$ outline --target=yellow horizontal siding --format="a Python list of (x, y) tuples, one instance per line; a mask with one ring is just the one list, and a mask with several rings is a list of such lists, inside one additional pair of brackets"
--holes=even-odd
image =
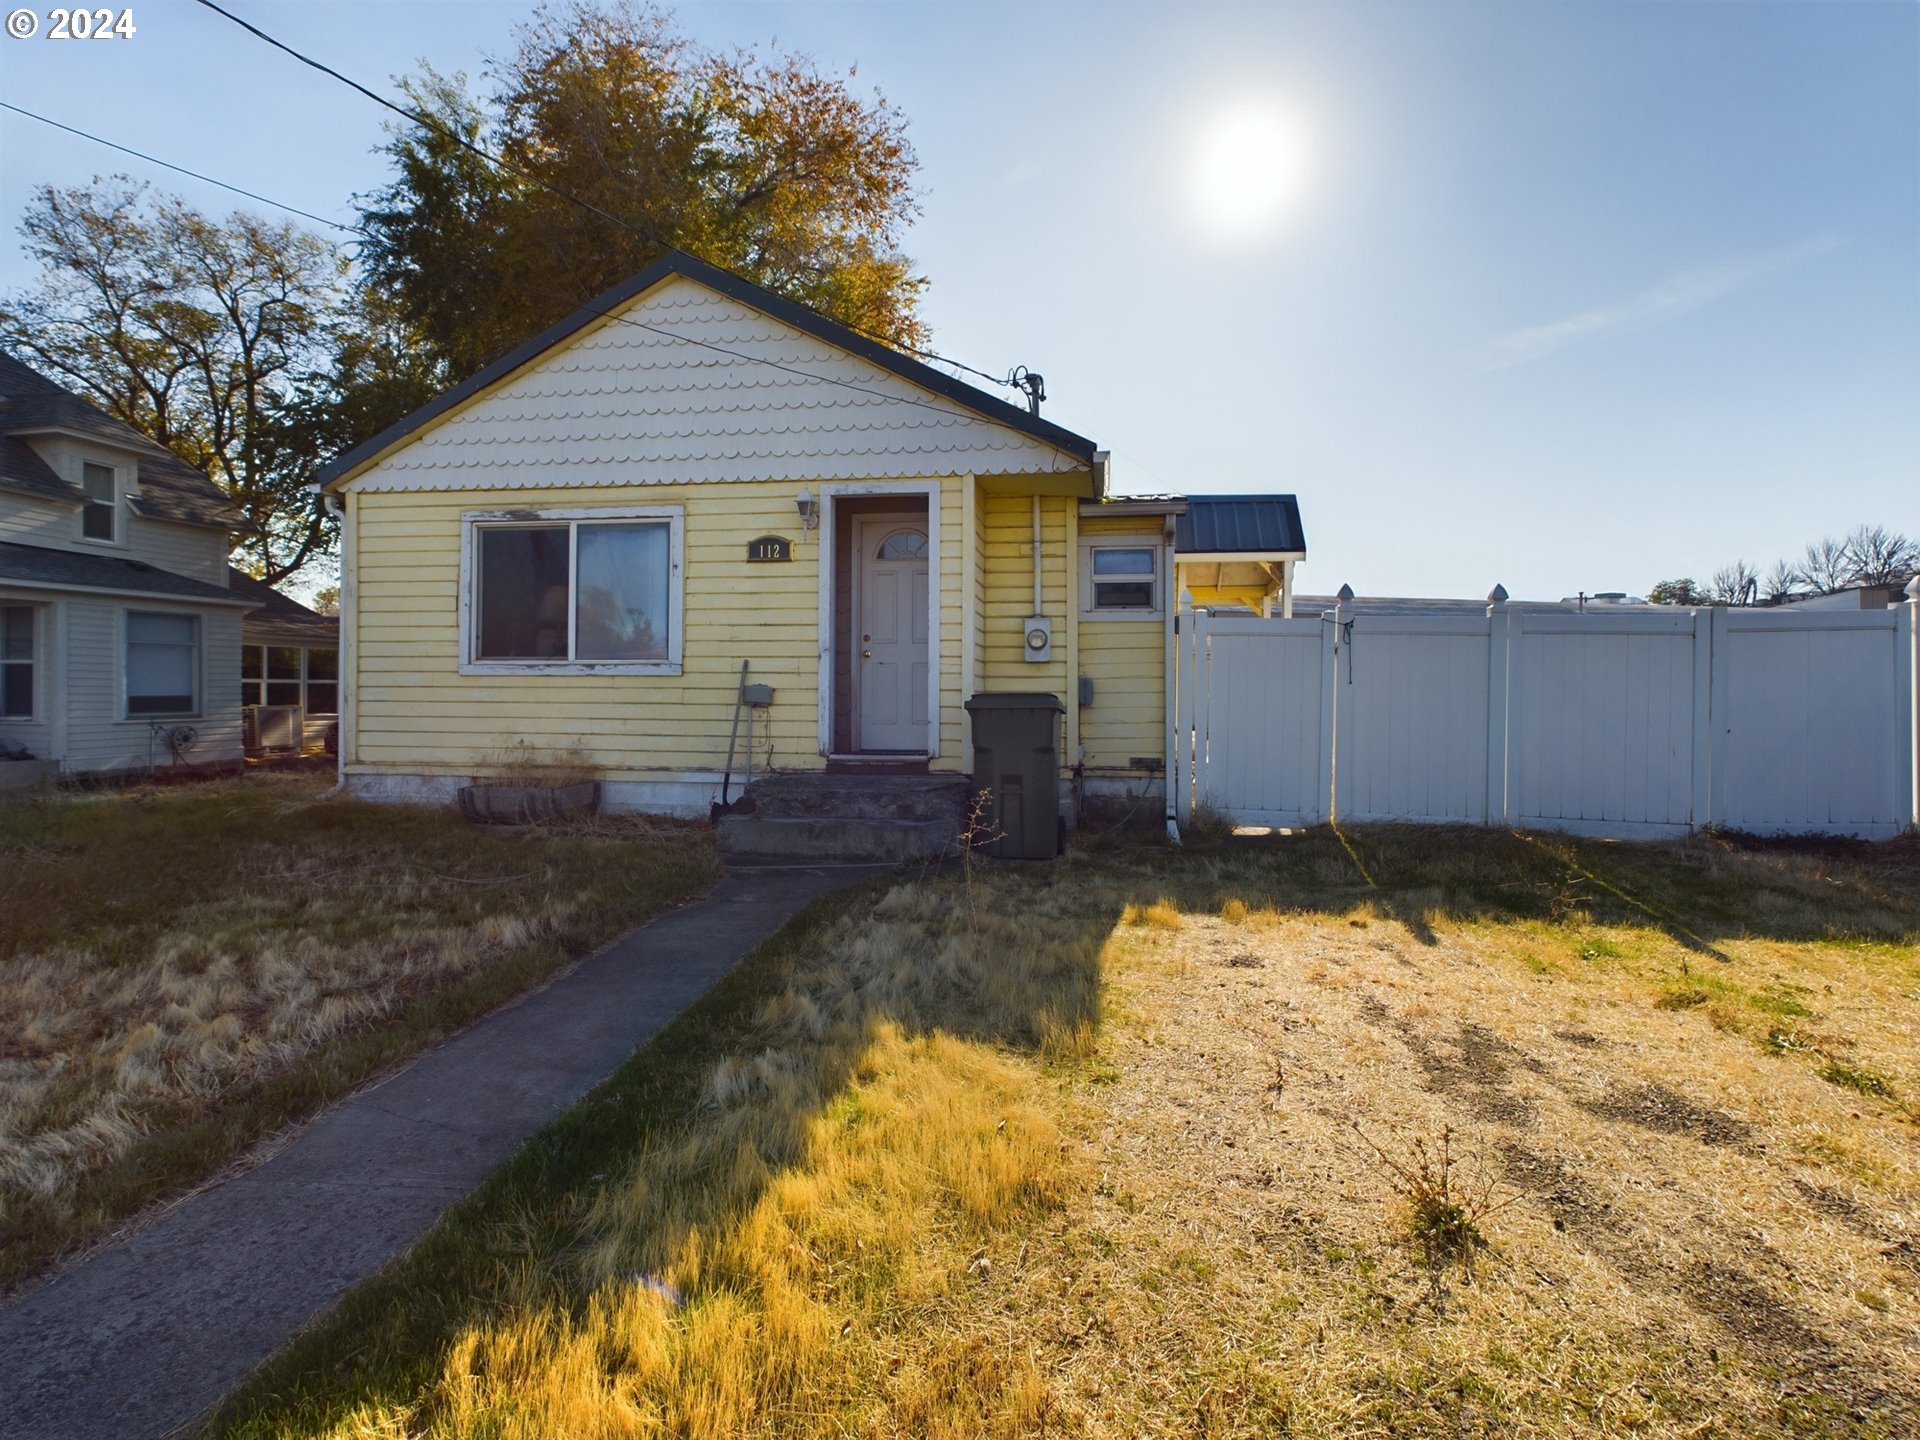
[[(1125, 770), (1135, 757), (1163, 757), (1165, 748), (1165, 628), (1160, 621), (1100, 619), (1082, 616), (1079, 630), (1080, 670), (1094, 682), (1094, 703), (1080, 713), (1080, 739), (1086, 766), (1093, 771)], [(1160, 516), (1082, 516), (1078, 524), (1082, 539), (1137, 538), (1159, 543), (1165, 523)]]
[(985, 494), (980, 501), (983, 572), (981, 659), (983, 691), (1041, 691), (1064, 696), (1067, 692), (1065, 631), (1069, 588), (1068, 519), (1073, 500), (1063, 497), (1042, 497), (1042, 612), (1053, 620), (1054, 631), (1053, 660), (1039, 664), (1025, 660), (1024, 620), (1033, 614), (1031, 501), (1028, 497)]
[[(520, 740), (551, 751), (579, 747), (614, 779), (660, 771), (717, 770), (725, 758), (740, 660), (750, 660), (754, 679), (775, 686), (775, 704), (756, 721), (756, 766), (818, 767), (819, 569), (822, 532), (800, 531), (788, 483), (707, 486), (356, 494), (355, 644), (351, 647), (358, 739), (350, 769), (477, 771)], [(461, 513), (473, 510), (627, 506), (681, 506), (686, 521), (682, 676), (461, 675), (458, 670)], [(972, 564), (962, 570), (965, 480), (950, 480), (940, 490), (941, 769), (965, 769), (963, 700), (973, 691), (1042, 691), (1075, 701), (1068, 640), (1080, 600), (1076, 535), (1159, 534), (1157, 516), (1078, 519), (1070, 497), (1042, 498), (1042, 611), (1055, 622), (1054, 660), (1037, 665), (1024, 660), (1023, 622), (1032, 612), (1031, 501), (1027, 496), (974, 493)], [(1079, 714), (1079, 741), (1090, 769), (1116, 769), (1163, 750), (1163, 631), (1156, 623), (1077, 621), (1078, 670), (1096, 683), (1095, 704)], [(795, 559), (788, 565), (748, 564), (745, 542), (766, 532), (793, 538)], [(971, 628), (973, 676), (962, 674), (963, 635)]]
[[(356, 493), (355, 645), (356, 745), (350, 764), (382, 769), (478, 770), (520, 740), (550, 751), (578, 746), (613, 779), (661, 770), (717, 770), (725, 762), (740, 661), (749, 660), (753, 679), (775, 686), (774, 705), (755, 720), (755, 764), (797, 769), (819, 767), (819, 562), (823, 532), (799, 530), (791, 483), (740, 483), (717, 486), (608, 486), (594, 489)], [(462, 511), (596, 507), (681, 506), (684, 514), (683, 673), (679, 676), (463, 675), (459, 673), (459, 596)], [(941, 486), (941, 769), (965, 768), (960, 752), (961, 631), (970, 611), (967, 581), (959, 568), (960, 479)], [(768, 532), (795, 540), (791, 564), (749, 564), (746, 542)]]

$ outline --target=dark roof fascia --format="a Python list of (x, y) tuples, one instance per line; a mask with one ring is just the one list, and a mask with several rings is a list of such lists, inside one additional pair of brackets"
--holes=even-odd
[(744, 278), (674, 250), (383, 431), (320, 469), (318, 480), (323, 487), (330, 487), (414, 432), (541, 356), (598, 319), (618, 319), (612, 312), (674, 275), (690, 279), (782, 322), (876, 364), (906, 380), (1093, 465), (1098, 449), (1093, 441), (988, 394)]
[(250, 611), (257, 607), (250, 601), (212, 594), (182, 593), (166, 590), (151, 590), (16, 578), (0, 574), (0, 588), (27, 589), (62, 594), (95, 594), (156, 600), (189, 605), (232, 607)]
[(256, 601), (232, 594), (228, 589), (124, 556), (101, 555), (11, 542), (0, 542), (0, 586), (62, 592), (127, 595), (212, 605), (233, 606), (247, 610), (257, 608)]

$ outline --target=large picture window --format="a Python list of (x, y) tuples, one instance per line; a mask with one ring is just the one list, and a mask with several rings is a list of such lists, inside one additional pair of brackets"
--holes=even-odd
[(130, 611), (126, 616), (125, 686), (128, 716), (191, 715), (197, 713), (200, 639), (198, 618), (191, 615)]
[(26, 606), (0, 606), (0, 718), (29, 719), (35, 714), (35, 608)]
[(521, 522), (471, 516), (468, 663), (481, 667), (514, 666), (551, 670), (676, 672), (680, 661), (678, 594), (680, 527), (677, 509), (626, 512), (547, 512)]

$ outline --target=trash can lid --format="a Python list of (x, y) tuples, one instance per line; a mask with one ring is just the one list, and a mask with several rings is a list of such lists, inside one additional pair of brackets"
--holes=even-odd
[(969, 713), (987, 710), (1050, 710), (1057, 713), (1064, 713), (1066, 707), (1058, 695), (1042, 692), (998, 692), (976, 694), (964, 702), (964, 707)]

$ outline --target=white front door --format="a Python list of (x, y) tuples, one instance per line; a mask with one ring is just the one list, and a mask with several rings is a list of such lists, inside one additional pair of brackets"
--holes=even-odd
[(929, 730), (929, 546), (924, 516), (861, 517), (854, 528), (857, 551), (854, 628), (858, 750), (927, 753)]

